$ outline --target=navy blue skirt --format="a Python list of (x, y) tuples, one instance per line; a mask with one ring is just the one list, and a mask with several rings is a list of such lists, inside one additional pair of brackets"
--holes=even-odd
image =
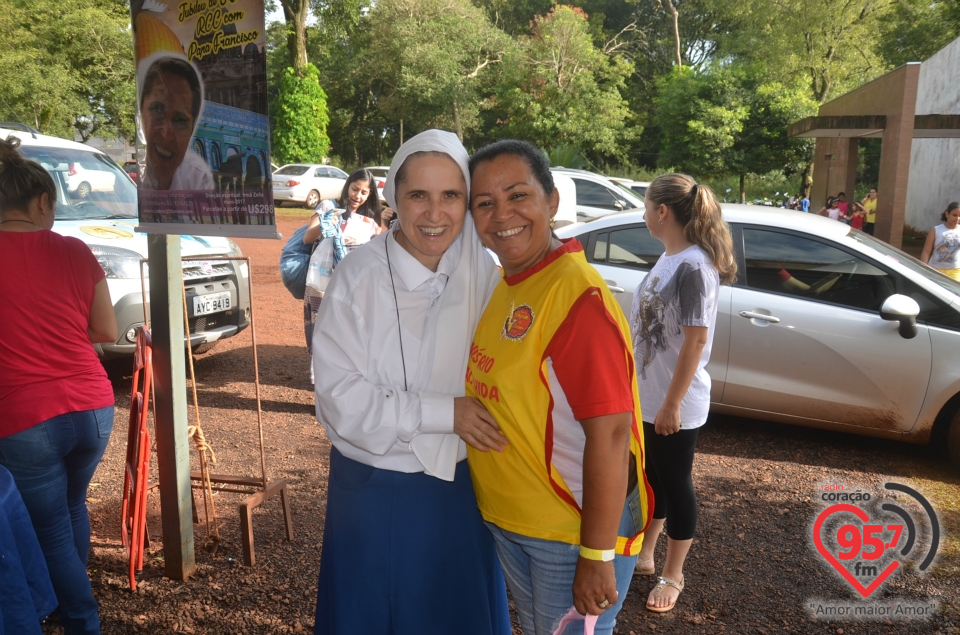
[(494, 543), (479, 514), (466, 460), (459, 463), (453, 483), (418, 473), (409, 474), (375, 468), (347, 458), (333, 447), (331, 451), (327, 508), (320, 568), (315, 635), (511, 635), (511, 631), (504, 579), (495, 551)]

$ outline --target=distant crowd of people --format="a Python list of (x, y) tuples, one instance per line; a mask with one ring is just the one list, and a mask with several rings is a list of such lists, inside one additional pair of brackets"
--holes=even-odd
[(873, 235), (876, 220), (877, 198), (877, 189), (872, 187), (862, 201), (848, 201), (845, 192), (840, 192), (836, 197), (832, 196), (828, 197), (825, 205), (817, 213), (835, 220), (846, 223), (852, 227)]

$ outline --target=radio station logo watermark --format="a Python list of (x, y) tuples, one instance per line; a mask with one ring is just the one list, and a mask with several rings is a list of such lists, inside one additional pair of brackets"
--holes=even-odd
[[(904, 484), (889, 482), (875, 493), (866, 488), (852, 488), (842, 483), (824, 483), (818, 489), (818, 498), (825, 507), (814, 520), (811, 533), (812, 543), (816, 551), (837, 575), (860, 597), (854, 602), (822, 600), (808, 600), (807, 607), (812, 617), (823, 619), (920, 619), (932, 616), (937, 610), (936, 603), (892, 599), (876, 600), (874, 594), (909, 563), (914, 564), (919, 572), (926, 572), (937, 554), (941, 535), (939, 520), (932, 506), (922, 494)], [(901, 506), (902, 501), (910, 502)]]

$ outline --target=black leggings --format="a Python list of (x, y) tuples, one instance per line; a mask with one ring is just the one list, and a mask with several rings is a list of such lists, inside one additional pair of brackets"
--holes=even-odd
[(698, 520), (697, 502), (692, 480), (692, 468), (699, 429), (682, 430), (667, 436), (657, 434), (653, 424), (643, 421), (647, 480), (653, 489), (655, 502), (653, 519), (667, 519), (669, 509), (669, 520), (667, 524), (667, 535), (674, 540), (687, 540), (693, 538)]

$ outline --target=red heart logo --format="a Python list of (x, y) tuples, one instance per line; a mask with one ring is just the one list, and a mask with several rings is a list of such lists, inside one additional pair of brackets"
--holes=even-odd
[(867, 523), (870, 519), (869, 515), (861, 509), (855, 506), (847, 504), (838, 504), (827, 508), (819, 515), (815, 523), (813, 531), (814, 542), (818, 551), (851, 585), (855, 589), (865, 598), (869, 597), (900, 565), (899, 561), (893, 561), (883, 570), (869, 586), (865, 587), (823, 544), (821, 536), (822, 527), (827, 518), (835, 513), (842, 512), (852, 513), (860, 519), (863, 523)]

